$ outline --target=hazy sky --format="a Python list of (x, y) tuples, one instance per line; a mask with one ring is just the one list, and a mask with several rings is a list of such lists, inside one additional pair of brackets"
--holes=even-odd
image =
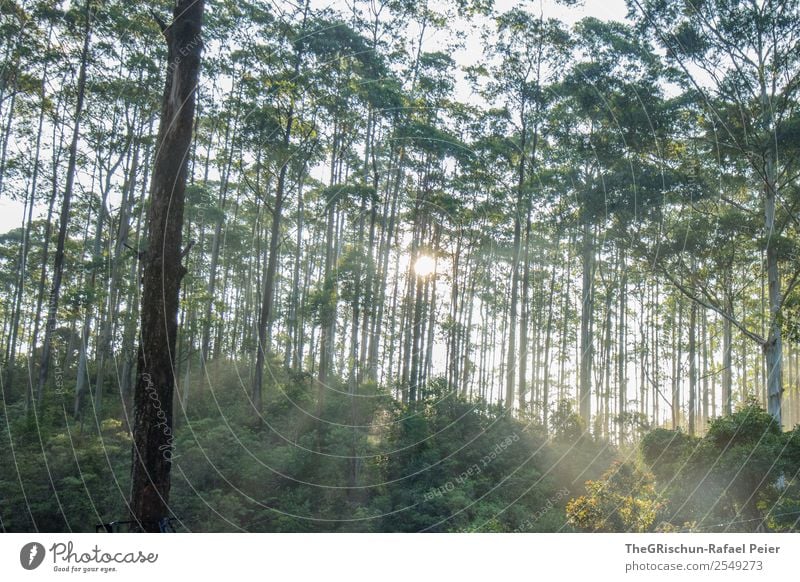
[[(559, 5), (553, 0), (535, 0), (523, 3), (536, 13), (542, 10), (545, 16), (558, 18), (570, 25), (587, 16), (592, 16), (606, 20), (624, 20), (627, 11), (624, 0), (585, 0), (582, 6), (569, 8)], [(462, 22), (453, 23), (467, 33), (465, 47), (453, 54), (458, 66), (473, 64), (481, 53), (481, 39), (475, 23), (472, 27)], [(0, 234), (21, 226), (23, 215), (23, 202), (13, 201), (3, 197), (0, 200)], [(437, 45), (447, 43), (448, 31), (439, 31), (431, 34), (426, 40), (426, 49), (435, 50)], [(512, 0), (495, 0), (495, 6), (498, 11), (505, 11), (522, 3)], [(457, 89), (460, 98), (469, 98), (467, 86), (463, 82), (458, 84)], [(43, 203), (36, 208), (36, 214), (40, 216), (46, 211)], [(329, 5), (344, 5), (341, 1), (323, 3)], [(39, 200), (44, 200), (40, 195)]]

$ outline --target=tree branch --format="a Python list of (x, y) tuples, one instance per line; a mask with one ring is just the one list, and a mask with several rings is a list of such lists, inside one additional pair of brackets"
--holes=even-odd
[(152, 17), (157, 23), (162, 34), (166, 37), (166, 32), (169, 26), (165, 22), (154, 10), (150, 9), (149, 11)]
[(659, 265), (661, 273), (680, 291), (688, 298), (701, 306), (714, 311), (732, 324), (742, 333), (748, 338), (762, 346), (766, 345), (766, 340), (758, 334), (753, 332), (746, 327), (734, 317), (723, 309), (709, 301), (705, 301), (692, 292), (674, 278), (664, 267)]
[(791, 293), (800, 281), (800, 269), (795, 271), (787, 287), (784, 292), (778, 307), (778, 312), (782, 309), (787, 299)]
[(190, 251), (193, 246), (195, 245), (196, 241), (193, 240), (189, 242), (189, 243), (180, 254), (181, 259), (185, 257)]

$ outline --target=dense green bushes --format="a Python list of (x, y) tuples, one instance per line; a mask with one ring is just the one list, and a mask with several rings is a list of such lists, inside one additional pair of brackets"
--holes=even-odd
[[(314, 384), (308, 375), (290, 373), (275, 365), (262, 419), (257, 419), (247, 396), (247, 370), (224, 362), (195, 375), (185, 412), (177, 402), (171, 500), (178, 530), (211, 531), (556, 531), (565, 527), (564, 506), (582, 480), (596, 476), (613, 460), (613, 449), (582, 435), (569, 404), (560, 404), (556, 437), (549, 441), (542, 425), (509, 417), (500, 407), (461, 400), (435, 381), (425, 399), (412, 409), (401, 406), (388, 394), (371, 384), (361, 385), (353, 398), (344, 383), (330, 384), (323, 409), (317, 410)], [(126, 519), (131, 439), (121, 419), (104, 419), (100, 433), (87, 421), (83, 427), (66, 416), (58, 401), (50, 400), (37, 419), (27, 417), (20, 403), (8, 409), (9, 426), (13, 447), (0, 447), (0, 486), (2, 526), (8, 531), (92, 531), (97, 523)]]
[[(676, 531), (797, 531), (800, 518), (800, 485), (797, 478), (800, 470), (800, 429), (783, 433), (771, 416), (757, 403), (751, 401), (730, 415), (714, 419), (704, 437), (692, 437), (679, 430), (656, 429), (645, 435), (640, 444), (642, 468), (631, 462), (614, 465), (600, 482), (587, 483), (587, 495), (571, 502), (567, 509), (570, 521), (579, 529), (590, 531)], [(634, 514), (647, 515), (647, 520), (631, 518)]]
[[(171, 500), (178, 530), (205, 531), (529, 531), (706, 531), (793, 530), (800, 515), (800, 491), (796, 478), (800, 465), (800, 429), (783, 434), (764, 410), (753, 403), (713, 422), (702, 439), (659, 427), (646, 434), (635, 450), (621, 451), (586, 434), (569, 401), (555, 404), (548, 429), (527, 418), (510, 418), (500, 407), (459, 399), (437, 380), (414, 409), (405, 407), (373, 383), (362, 385), (353, 397), (343, 381), (329, 384), (324, 407), (317, 407), (315, 382), (307, 375), (290, 373), (274, 365), (262, 419), (257, 418), (247, 396), (248, 370), (227, 361), (210, 366), (192, 383), (186, 410), (176, 403), (176, 432)], [(6, 531), (92, 531), (97, 523), (127, 519), (131, 441), (121, 412), (97, 425), (87, 416), (82, 426), (63, 412), (70, 402), (50, 396), (37, 416), (26, 415), (21, 401), (7, 406), (0, 429), (12, 439), (0, 448), (0, 522)], [(122, 410), (109, 396), (108, 410)]]

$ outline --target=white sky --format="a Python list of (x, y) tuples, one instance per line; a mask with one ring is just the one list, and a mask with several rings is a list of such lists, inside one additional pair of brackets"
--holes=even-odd
[(20, 227), (22, 223), (23, 213), (23, 204), (19, 202), (14, 201), (4, 198), (0, 198), (0, 234), (5, 233), (16, 227)]

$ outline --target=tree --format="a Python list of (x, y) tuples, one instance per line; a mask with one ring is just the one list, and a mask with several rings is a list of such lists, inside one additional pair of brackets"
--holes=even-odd
[(476, 68), (473, 72), (489, 76), (483, 94), (503, 108), (499, 112), (506, 123), (507, 134), (497, 139), (503, 150), (503, 171), (495, 179), (512, 191), (513, 235), (510, 250), (510, 295), (504, 404), (509, 410), (513, 410), (515, 394), (519, 395), (519, 409), (524, 411), (527, 391), (527, 369), (529, 353), (528, 333), (529, 329), (530, 257), (533, 204), (537, 183), (542, 144), (545, 140), (547, 109), (553, 101), (552, 87), (561, 73), (570, 43), (569, 36), (558, 21), (544, 18), (543, 12), (538, 18), (520, 7), (496, 17), (497, 37), (487, 41), (486, 50), (491, 66)]
[(93, 8), (91, 2), (86, 0), (82, 16), (84, 20), (83, 35), (83, 46), (80, 57), (80, 63), (77, 84), (77, 92), (72, 135), (69, 148), (69, 158), (65, 185), (61, 207), (58, 238), (54, 260), (52, 284), (49, 297), (46, 326), (41, 358), (36, 396), (36, 404), (41, 404), (50, 364), (52, 336), (56, 328), (59, 303), (63, 276), (65, 248), (70, 217), (70, 211), (77, 167), (78, 145), (80, 134), (80, 120), (83, 113), (93, 18)]
[(712, 301), (707, 304), (762, 347), (767, 376), (765, 381), (769, 413), (780, 423), (783, 388), (783, 348), (781, 322), (786, 297), (800, 281), (800, 266), (790, 263), (791, 252), (786, 237), (798, 227), (792, 217), (800, 203), (795, 181), (798, 143), (792, 136), (797, 126), (797, 96), (800, 89), (800, 57), (796, 49), (800, 36), (800, 9), (794, 1), (780, 0), (761, 3), (720, 0), (701, 2), (693, 0), (630, 0), (640, 27), (663, 46), (669, 59), (680, 72), (684, 86), (696, 91), (704, 109), (708, 132), (718, 131), (719, 148), (724, 159), (738, 159), (747, 164), (750, 192), (764, 218), (759, 245), (764, 257), (762, 275), (767, 291), (765, 333), (755, 333), (724, 306)]
[[(277, 269), (282, 215), (285, 200), (286, 180), (288, 170), (291, 141), (296, 122), (296, 91), (293, 87), (289, 92), (287, 106), (281, 131), (281, 141), (279, 145), (280, 157), (276, 189), (271, 211), (270, 242), (268, 260), (266, 268), (260, 313), (258, 323), (258, 342), (252, 391), (252, 398), (255, 409), (260, 412), (262, 405), (262, 393), (263, 369), (266, 356), (269, 352), (267, 328), (272, 322), (275, 291), (275, 281)], [(303, 42), (292, 39), (294, 49), (292, 74), (288, 82), (293, 83), (299, 76), (303, 60)], [(302, 19), (296, 34), (301, 38), (306, 32), (306, 25), (310, 5), (306, 1), (302, 13)]]
[[(558, 138), (560, 155), (554, 169), (568, 186), (562, 190), (563, 205), (571, 211), (570, 224), (579, 234), (581, 271), (578, 388), (579, 411), (587, 426), (591, 426), (591, 400), (595, 358), (595, 318), (596, 278), (604, 243), (622, 253), (635, 239), (633, 222), (645, 223), (657, 216), (663, 190), (672, 184), (672, 172), (661, 163), (661, 145), (670, 128), (670, 109), (663, 104), (660, 63), (648, 44), (640, 40), (630, 26), (587, 18), (576, 24), (575, 40), (582, 57), (573, 63), (558, 89), (563, 95), (555, 114), (554, 133)], [(621, 310), (617, 317), (623, 320), (625, 283), (619, 289)]]
[(651, 475), (643, 472), (630, 463), (615, 462), (599, 480), (586, 482), (587, 495), (570, 500), (566, 508), (567, 518), (574, 526), (583, 531), (594, 532), (634, 532), (639, 533), (652, 531), (662, 505), (658, 500)]
[(644, 460), (656, 476), (656, 488), (666, 503), (663, 517), (675, 527), (694, 522), (694, 528), (702, 528), (722, 522), (723, 531), (762, 531), (768, 516), (763, 507), (772, 507), (776, 499), (783, 496), (776, 483), (781, 474), (795, 475), (798, 469), (794, 440), (795, 433), (782, 433), (775, 419), (754, 401), (749, 401), (731, 414), (714, 419), (703, 437), (697, 438), (682, 432), (659, 429), (646, 435), (640, 446)]
[(172, 463), (173, 433), (172, 403), (176, 380), (175, 357), (179, 292), (181, 280), (186, 271), (181, 262), (188, 249), (181, 249), (184, 200), (202, 46), (203, 0), (178, 0), (174, 6), (172, 23), (167, 24), (156, 17), (168, 49), (165, 87), (150, 188), (148, 216), (148, 246), (143, 258), (142, 281), (141, 324), (134, 403), (132, 481), (130, 504), (132, 516), (144, 532), (164, 530), (169, 515), (170, 470)]

